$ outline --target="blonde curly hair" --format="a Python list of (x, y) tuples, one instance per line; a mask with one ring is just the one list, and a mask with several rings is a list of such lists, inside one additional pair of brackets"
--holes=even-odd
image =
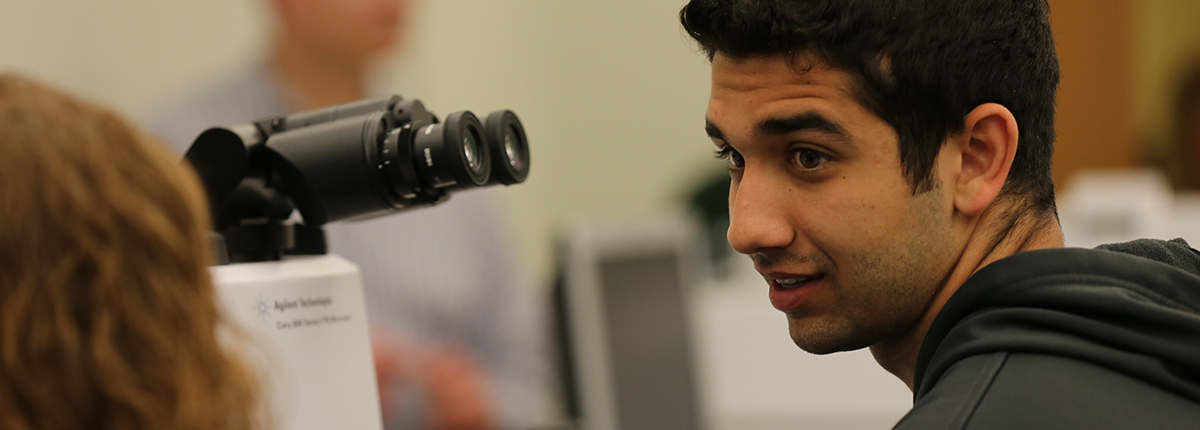
[(205, 233), (210, 223), (202, 189), (191, 170), (117, 114), (28, 79), (0, 73), (0, 428), (11, 430), (55, 429), (255, 430), (261, 427), (257, 382), (253, 372), (224, 346), (217, 333), (225, 324), (217, 308), (209, 272), (212, 253)]

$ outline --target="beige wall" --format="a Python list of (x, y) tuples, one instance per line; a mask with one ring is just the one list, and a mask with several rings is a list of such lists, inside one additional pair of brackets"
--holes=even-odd
[(0, 69), (21, 71), (49, 81), (83, 95), (114, 106), (131, 115), (144, 115), (168, 100), (170, 95), (210, 79), (217, 73), (246, 58), (260, 46), (265, 32), (261, 2), (248, 0), (163, 1), (139, 0), (106, 0), (101, 2), (81, 0), (6, 0), (0, 3), (0, 61)]

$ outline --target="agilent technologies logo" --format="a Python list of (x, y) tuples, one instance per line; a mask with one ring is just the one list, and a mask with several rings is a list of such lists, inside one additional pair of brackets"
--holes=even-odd
[(295, 310), (315, 308), (327, 308), (333, 304), (333, 298), (328, 296), (308, 297), (299, 297), (293, 300), (287, 299), (269, 299), (259, 294), (255, 300), (254, 309), (256, 316), (264, 321), (270, 316), (273, 311), (282, 314), (289, 311)]

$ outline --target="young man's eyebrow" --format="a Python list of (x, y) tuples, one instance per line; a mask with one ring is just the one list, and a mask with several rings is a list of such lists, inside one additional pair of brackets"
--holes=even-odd
[(761, 136), (780, 136), (801, 131), (814, 131), (837, 136), (844, 137), (848, 135), (843, 127), (819, 114), (810, 112), (786, 117), (766, 119), (756, 127), (756, 133)]
[(705, 123), (705, 130), (707, 134), (710, 138), (722, 140), (722, 141), (726, 140), (723, 134), (719, 128), (710, 120), (706, 118)]

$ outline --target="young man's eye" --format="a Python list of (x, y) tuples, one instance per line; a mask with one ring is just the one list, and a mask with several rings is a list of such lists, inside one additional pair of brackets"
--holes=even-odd
[(825, 154), (819, 151), (807, 148), (798, 148), (793, 151), (794, 160), (797, 164), (806, 169), (814, 169), (819, 167), (828, 160), (828, 156)]
[(716, 157), (721, 159), (728, 160), (730, 169), (740, 169), (744, 167), (745, 161), (741, 154), (737, 151), (730, 147), (724, 147), (716, 152)]

